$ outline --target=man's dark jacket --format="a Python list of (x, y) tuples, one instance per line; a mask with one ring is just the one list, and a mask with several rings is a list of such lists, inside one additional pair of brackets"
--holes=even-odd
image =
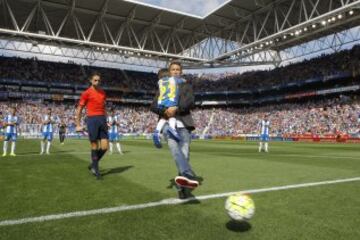
[[(182, 122), (187, 129), (191, 131), (195, 129), (194, 122), (190, 112), (195, 106), (195, 100), (191, 83), (187, 82), (180, 84), (179, 85), (179, 96), (178, 107), (176, 115), (176, 119)], [(164, 113), (166, 109), (159, 109), (158, 106), (158, 100), (159, 92), (158, 90), (151, 106), (151, 111), (155, 113), (160, 117), (164, 116)]]

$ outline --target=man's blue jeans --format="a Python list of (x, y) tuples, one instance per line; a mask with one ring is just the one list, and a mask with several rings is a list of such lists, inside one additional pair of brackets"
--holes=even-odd
[(181, 142), (178, 142), (169, 136), (167, 129), (169, 128), (169, 124), (166, 124), (163, 129), (163, 134), (165, 138), (166, 139), (170, 150), (177, 167), (178, 171), (181, 175), (187, 175), (194, 176), (194, 174), (189, 163), (189, 152), (190, 148), (191, 136), (190, 131), (185, 128), (177, 128), (178, 133), (181, 138)]

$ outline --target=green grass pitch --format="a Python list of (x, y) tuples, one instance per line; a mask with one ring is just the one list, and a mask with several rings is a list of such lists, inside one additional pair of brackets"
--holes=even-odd
[[(175, 205), (163, 206), (104, 214), (6, 226), (0, 226), (0, 239), (138, 239), (243, 239), (288, 240), (306, 239), (323, 240), (338, 239), (351, 240), (360, 239), (360, 181), (260, 193), (251, 195), (255, 202), (257, 212), (249, 224), (236, 224), (230, 221), (224, 210), (225, 197)], [(68, 140), (63, 147), (55, 140), (50, 156), (39, 156), (40, 142), (33, 140), (20, 140), (17, 147), (17, 157), (0, 158), (0, 221), (11, 220), (55, 214), (153, 202), (178, 197), (175, 189), (171, 187), (171, 180), (177, 172), (173, 161), (167, 148), (157, 150), (150, 141), (140, 140), (129, 140), (121, 142), (125, 156), (107, 154), (101, 162), (101, 167), (104, 177), (102, 181), (97, 181), (89, 174), (87, 167), (89, 160), (89, 143), (84, 140)], [(195, 196), (312, 182), (360, 177), (360, 146), (355, 144), (274, 143), (270, 143), (270, 153), (257, 153), (257, 144), (234, 141), (194, 141), (191, 146), (191, 162), (196, 173), (204, 179), (201, 186), (193, 192)]]

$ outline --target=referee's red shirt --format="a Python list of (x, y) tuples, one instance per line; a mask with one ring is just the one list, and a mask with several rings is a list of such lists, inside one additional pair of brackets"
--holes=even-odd
[(85, 91), (81, 94), (81, 99), (80, 97), (79, 105), (84, 106), (86, 106), (87, 110), (87, 116), (99, 116), (106, 115), (105, 107), (106, 95), (104, 91), (100, 89), (95, 90), (92, 86)]

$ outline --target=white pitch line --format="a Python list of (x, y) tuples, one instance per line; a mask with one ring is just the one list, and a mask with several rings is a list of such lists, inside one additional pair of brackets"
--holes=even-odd
[(321, 158), (344, 159), (359, 159), (359, 157), (345, 156), (337, 156), (319, 155), (314, 155), (296, 154), (277, 154), (275, 153), (270, 156), (290, 157), (295, 157), (312, 158)]
[(105, 208), (72, 212), (57, 214), (48, 215), (18, 219), (0, 221), (0, 226), (4, 226), (19, 225), (28, 223), (43, 222), (70, 218), (96, 215), (127, 211), (154, 207), (161, 206), (176, 205), (188, 202), (195, 200), (204, 200), (220, 198), (226, 197), (236, 193), (242, 193), (253, 194), (257, 193), (277, 191), (310, 187), (317, 186), (334, 184), (350, 182), (360, 181), (360, 177), (354, 177), (356, 178), (339, 179), (326, 181), (306, 183), (289, 185), (266, 188), (254, 189), (247, 190), (235, 192), (231, 192), (216, 194), (204, 195), (193, 198), (182, 200), (172, 198), (170, 199), (166, 199), (156, 202), (151, 202), (142, 204), (130, 205), (124, 205), (116, 207), (109, 208)]

